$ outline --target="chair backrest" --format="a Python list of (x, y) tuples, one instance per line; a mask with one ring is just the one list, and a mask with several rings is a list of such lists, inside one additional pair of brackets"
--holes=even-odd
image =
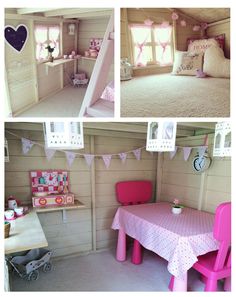
[(230, 252), (231, 240), (231, 202), (227, 202), (219, 205), (216, 210), (214, 226), (213, 232), (214, 238), (220, 241), (220, 246), (217, 254), (216, 261), (214, 266), (214, 270), (217, 271), (221, 269), (226, 265), (229, 266), (229, 262), (231, 258)]
[(151, 199), (152, 195), (152, 182), (150, 181), (141, 180), (139, 181), (124, 181), (116, 183), (116, 190), (117, 200), (123, 205), (140, 204), (148, 202)]

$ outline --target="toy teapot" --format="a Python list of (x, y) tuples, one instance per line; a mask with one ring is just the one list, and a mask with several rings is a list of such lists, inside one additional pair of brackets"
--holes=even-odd
[(12, 196), (11, 195), (8, 199), (8, 208), (14, 210), (16, 207), (17, 209), (18, 204), (17, 206), (17, 200)]

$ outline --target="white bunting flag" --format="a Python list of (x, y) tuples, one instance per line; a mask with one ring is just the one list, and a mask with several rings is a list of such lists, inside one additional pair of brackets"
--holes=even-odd
[(190, 147), (183, 147), (184, 160), (187, 161), (191, 153), (192, 148)]
[(123, 164), (124, 163), (125, 163), (127, 157), (127, 153), (119, 153), (119, 156)]
[(47, 156), (47, 160), (50, 161), (53, 157), (56, 151), (57, 150), (52, 149), (48, 149), (46, 146), (44, 147), (46, 158)]
[(103, 155), (102, 158), (107, 169), (109, 168), (112, 156), (113, 155)]
[(178, 148), (176, 145), (174, 151), (169, 152), (170, 158), (171, 159), (173, 159), (176, 154)]
[(23, 138), (21, 138), (22, 144), (22, 151), (25, 156), (29, 151), (30, 151), (34, 144), (35, 143), (30, 140)]
[(76, 156), (76, 154), (72, 152), (68, 151), (65, 151), (67, 162), (69, 166), (70, 167), (71, 167), (73, 163)]
[(90, 167), (94, 159), (94, 155), (88, 154), (84, 154), (84, 157), (88, 166)]
[(139, 149), (136, 149), (132, 151), (137, 160), (140, 160), (141, 158), (141, 148), (137, 148)]

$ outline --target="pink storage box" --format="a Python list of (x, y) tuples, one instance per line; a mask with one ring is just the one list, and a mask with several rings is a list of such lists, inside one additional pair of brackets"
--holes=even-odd
[(39, 207), (56, 206), (65, 205), (74, 204), (74, 194), (70, 193), (66, 194), (50, 195), (39, 197), (32, 197), (33, 207)]

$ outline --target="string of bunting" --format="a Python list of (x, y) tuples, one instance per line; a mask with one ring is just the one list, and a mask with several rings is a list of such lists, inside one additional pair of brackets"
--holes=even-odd
[[(14, 136), (19, 139), (21, 139), (22, 147), (22, 154), (27, 155), (34, 145), (38, 145), (44, 149), (47, 160), (50, 161), (54, 156), (56, 151), (59, 151), (65, 153), (68, 165), (71, 167), (75, 159), (76, 155), (83, 156), (88, 166), (90, 167), (95, 157), (100, 157), (103, 161), (107, 170), (109, 167), (113, 156), (118, 156), (123, 164), (125, 163), (128, 154), (131, 153), (135, 156), (136, 160), (141, 160), (141, 151), (147, 147), (143, 146), (135, 149), (124, 152), (108, 154), (90, 154), (74, 152), (60, 149), (54, 150), (56, 149), (50, 149), (46, 147), (42, 144), (20, 136), (7, 130), (6, 131), (7, 133)], [(197, 148), (199, 156), (203, 156), (206, 151), (208, 147), (207, 141), (205, 141), (204, 145), (200, 146), (182, 147), (184, 146), (175, 146), (175, 150), (169, 153), (170, 159), (173, 159), (177, 152), (179, 148), (183, 149), (183, 156), (185, 161), (187, 161), (191, 153), (192, 149)], [(149, 152), (152, 154), (154, 152)]]

